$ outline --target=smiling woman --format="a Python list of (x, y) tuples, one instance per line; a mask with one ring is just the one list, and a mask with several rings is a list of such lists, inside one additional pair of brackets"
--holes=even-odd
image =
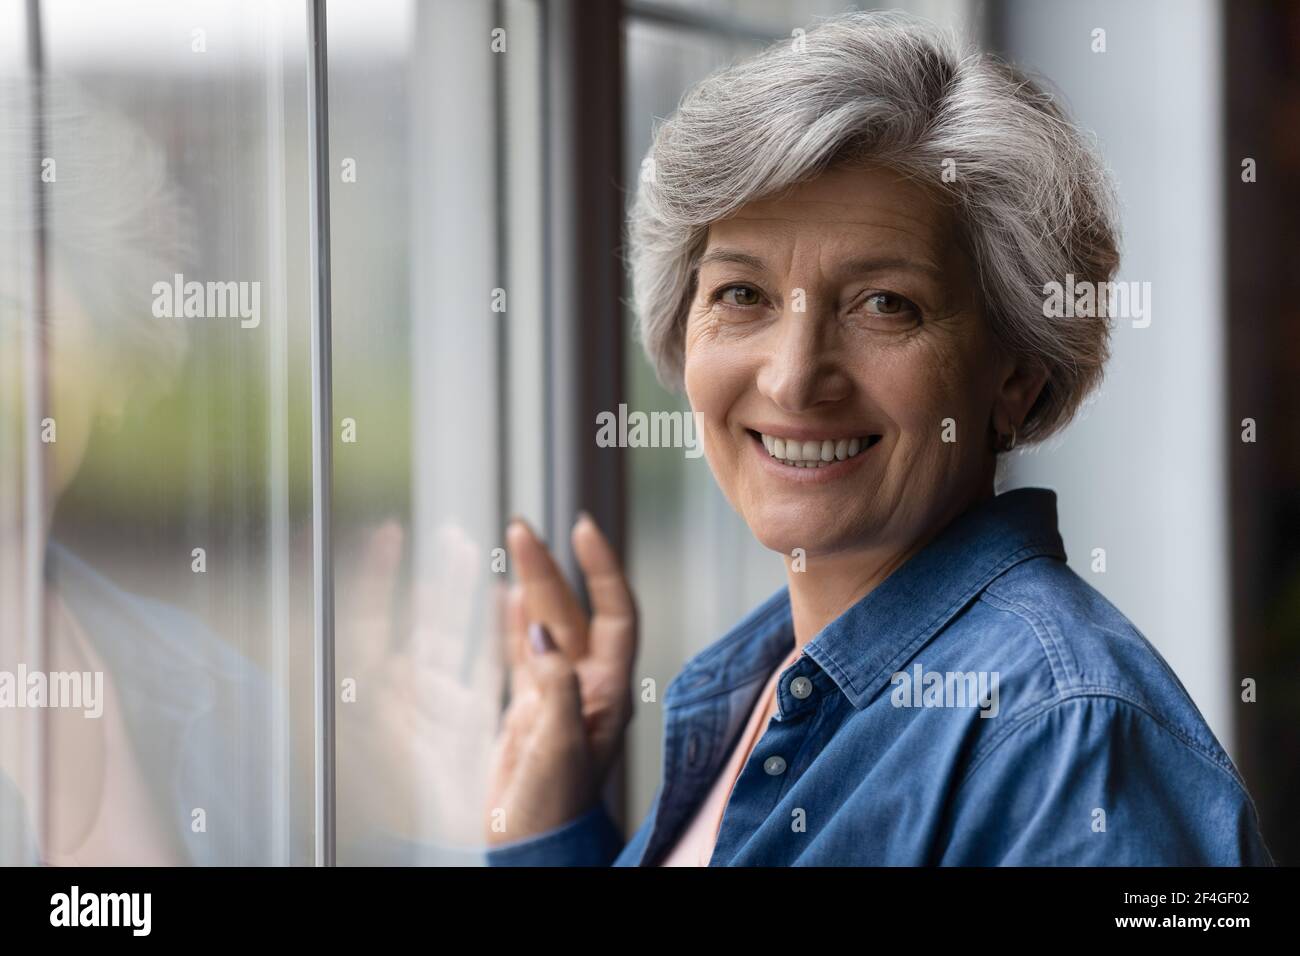
[[(991, 493), (995, 456), (989, 452), (989, 433), (1008, 432), (1021, 423), (1044, 383), (1043, 366), (1001, 353), (985, 319), (969, 262), (957, 243), (952, 218), (922, 187), (883, 167), (835, 168), (774, 198), (751, 202), (728, 218), (712, 224), (685, 321), (685, 386), (693, 408), (702, 413), (713, 472), (732, 504), (766, 547), (788, 556), (798, 546), (828, 557), (857, 542), (874, 542), (878, 563), (887, 572), (977, 497)], [(736, 251), (751, 264), (709, 257), (714, 249)], [(849, 578), (861, 577), (863, 555), (849, 558)], [(753, 303), (735, 304), (734, 289), (752, 290)], [(762, 448), (753, 433), (767, 437), (773, 448)], [(791, 307), (797, 289), (803, 310)], [(827, 463), (808, 472), (808, 462)]]
[[(630, 265), (643, 342), (664, 384), (682, 387), (703, 428), (705, 454), (715, 480), (757, 540), (785, 558), (788, 584), (687, 664), (665, 693), (663, 779), (647, 818), (626, 844), (597, 796), (630, 715), (630, 673), (638, 638), (635, 599), (600, 532), (584, 518), (572, 535), (596, 613), (588, 620), (541, 541), (517, 525), (508, 538), (523, 582), (512, 603), (513, 687), (488, 805), (489, 863), (778, 865), (1231, 864), (1271, 862), (1240, 775), (1167, 664), (1128, 619), (1066, 565), (1053, 491), (1033, 488), (993, 494), (999, 453), (1062, 429), (1100, 378), (1108, 349), (1105, 317), (1046, 315), (1040, 291), (1049, 280), (1109, 281), (1119, 260), (1111, 190), (1099, 160), (1053, 99), (1022, 73), (910, 18), (854, 12), (701, 81), (655, 134), (630, 220)], [(979, 693), (932, 696), (927, 671), (943, 685), (997, 688), (994, 707)], [(891, 693), (905, 674), (917, 674), (917, 694)]]

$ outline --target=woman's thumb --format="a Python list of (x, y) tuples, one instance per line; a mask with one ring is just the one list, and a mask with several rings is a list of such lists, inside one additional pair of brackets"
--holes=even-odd
[(583, 727), (580, 687), (576, 671), (568, 656), (560, 651), (544, 625), (534, 622), (528, 628), (529, 653), (527, 657), (527, 667), (541, 698), (542, 720), (552, 725), (555, 730), (569, 724), (576, 728)]

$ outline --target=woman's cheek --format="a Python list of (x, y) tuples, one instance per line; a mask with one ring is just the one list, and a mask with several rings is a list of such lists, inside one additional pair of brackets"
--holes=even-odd
[(703, 415), (706, 428), (724, 427), (729, 410), (739, 398), (735, 370), (728, 361), (726, 350), (708, 336), (699, 336), (692, 340), (688, 339), (684, 367), (685, 389), (692, 408)]
[(685, 391), (691, 408), (702, 425), (704, 457), (721, 491), (734, 508), (742, 511), (739, 499), (743, 456), (746, 450), (729, 427), (729, 417), (745, 394), (744, 376), (726, 347), (706, 337), (689, 343), (685, 361)]
[(912, 348), (894, 356), (870, 377), (874, 382), (873, 390), (890, 417), (908, 434), (919, 449), (947, 454), (968, 437), (970, 403), (966, 393), (964, 368), (943, 346), (948, 343), (916, 341)]

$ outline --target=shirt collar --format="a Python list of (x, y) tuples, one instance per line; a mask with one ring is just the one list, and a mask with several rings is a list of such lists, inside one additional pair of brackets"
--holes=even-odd
[(919, 552), (810, 641), (804, 652), (828, 673), (857, 709), (863, 707), (888, 676), (893, 674), (991, 582), (1015, 564), (1043, 554), (1065, 560), (1064, 546), (1057, 528), (1056, 493), (1044, 488), (1022, 488), (983, 500), (953, 521)]
[[(1020, 488), (980, 501), (954, 520), (882, 583), (827, 626), (807, 644), (803, 652), (830, 676), (856, 709), (864, 707), (888, 676), (894, 673), (992, 581), (1014, 565), (1037, 556), (1067, 558), (1058, 529), (1055, 492), (1044, 488)], [(787, 586), (781, 588), (722, 638), (691, 661), (670, 685), (665, 694), (665, 707), (677, 707), (732, 690), (760, 676), (767, 676), (795, 644)]]

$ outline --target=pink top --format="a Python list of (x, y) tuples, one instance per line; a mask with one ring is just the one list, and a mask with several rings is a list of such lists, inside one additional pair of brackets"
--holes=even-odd
[(798, 657), (800, 648), (796, 647), (774, 670), (756, 701), (746, 726), (727, 764), (723, 767), (706, 799), (697, 810), (691, 822), (674, 847), (664, 859), (660, 866), (708, 866), (732, 788), (750, 754), (766, 727), (768, 716), (775, 712), (775, 691), (778, 678)]
[[(174, 866), (180, 864), (163, 833), (163, 820), (156, 811), (144, 772), (136, 756), (136, 747), (124, 722), (124, 705), (110, 674), (82, 628), (64, 604), (60, 609), (70, 636), (80, 647), (92, 672), (103, 673), (101, 717), (92, 719), (75, 712), (74, 721), (101, 721), (103, 740), (103, 781), (83, 777), (78, 782), (77, 799), (89, 798), (100, 787), (93, 820), (84, 833), (71, 830), (67, 819), (70, 807), (56, 802), (52, 810), (53, 845), (42, 846), (46, 866)], [(93, 729), (81, 725), (81, 739), (54, 740), (55, 748), (66, 746), (71, 752), (67, 758), (93, 765), (86, 755)]]

